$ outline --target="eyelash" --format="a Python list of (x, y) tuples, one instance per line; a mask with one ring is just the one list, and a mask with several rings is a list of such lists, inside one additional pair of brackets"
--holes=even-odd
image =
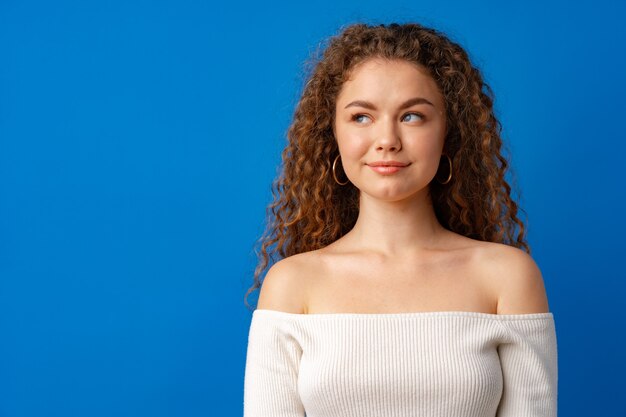
[[(425, 116), (420, 113), (415, 112), (411, 112), (406, 114), (402, 116), (404, 117), (410, 115), (416, 115), (422, 119), (423, 121), (424, 117)], [(369, 117), (365, 114), (359, 113), (355, 114), (351, 117), (352, 122), (353, 121), (356, 121), (357, 118), (361, 116), (365, 116)]]

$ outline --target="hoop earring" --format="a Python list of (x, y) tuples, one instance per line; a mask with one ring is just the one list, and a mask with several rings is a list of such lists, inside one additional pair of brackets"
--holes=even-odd
[(439, 179), (437, 179), (438, 182), (443, 185), (449, 183), (452, 177), (452, 162), (450, 157), (446, 154), (443, 155), (446, 156), (448, 158), (450, 170), (449, 168), (449, 174), (447, 180), (444, 182), (439, 181)]
[(339, 184), (340, 185), (344, 185), (348, 183), (349, 181), (350, 180), (346, 180), (346, 182), (342, 183), (337, 178), (335, 170), (337, 161), (340, 156), (339, 153), (334, 160), (332, 167), (332, 172), (335, 182)]

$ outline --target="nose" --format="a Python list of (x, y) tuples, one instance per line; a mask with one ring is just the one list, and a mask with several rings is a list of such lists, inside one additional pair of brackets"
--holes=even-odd
[(376, 149), (389, 150), (397, 151), (401, 149), (401, 143), (399, 127), (394, 120), (390, 118), (392, 120), (381, 121), (379, 124), (380, 128), (376, 133)]

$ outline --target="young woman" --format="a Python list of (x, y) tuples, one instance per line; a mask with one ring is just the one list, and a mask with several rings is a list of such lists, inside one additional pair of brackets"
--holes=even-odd
[[(461, 417), (553, 417), (557, 415), (557, 346), (553, 314), (549, 310), (543, 279), (525, 240), (525, 230), (504, 175), (509, 163), (501, 154), (500, 125), (493, 112), (493, 93), (462, 47), (438, 31), (418, 24), (365, 25), (353, 24), (331, 39), (320, 58), (316, 59), (296, 109), (283, 156), (284, 168), (277, 184), (276, 201), (270, 206), (273, 219), (262, 245), (262, 259), (247, 295), (261, 287), (249, 334), (244, 387), (244, 417), (440, 416)], [(274, 252), (282, 257), (269, 268), (261, 285), (259, 277)]]

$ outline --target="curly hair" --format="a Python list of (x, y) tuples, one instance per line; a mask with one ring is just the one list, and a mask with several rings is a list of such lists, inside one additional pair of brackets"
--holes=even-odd
[[(329, 38), (327, 48), (321, 43), (316, 52), (305, 62), (306, 82), (287, 133), (288, 143), (282, 153), (283, 169), (272, 184), (273, 201), (267, 209), (268, 220), (265, 232), (257, 244), (261, 243), (261, 254), (255, 249), (259, 260), (254, 275), (254, 283), (245, 294), (246, 306), (248, 294), (261, 287), (260, 276), (277, 252), (282, 258), (324, 247), (341, 237), (353, 227), (358, 216), (360, 191), (353, 185), (339, 186), (332, 176), (332, 162), (339, 153), (333, 131), (336, 99), (343, 84), (357, 65), (372, 58), (407, 61), (423, 66), (436, 82), (444, 98), (448, 130), (444, 144), (444, 154), (451, 158), (452, 180), (445, 185), (431, 180), (429, 190), (437, 218), (444, 228), (473, 239), (502, 243), (521, 248), (530, 254), (530, 249), (525, 239), (525, 224), (517, 217), (518, 206), (511, 196), (511, 188), (504, 177), (509, 164), (502, 154), (501, 125), (494, 114), (492, 90), (463, 48), (439, 31), (416, 23), (371, 25), (359, 23), (347, 26), (337, 35)], [(450, 167), (446, 157), (438, 169)]]

